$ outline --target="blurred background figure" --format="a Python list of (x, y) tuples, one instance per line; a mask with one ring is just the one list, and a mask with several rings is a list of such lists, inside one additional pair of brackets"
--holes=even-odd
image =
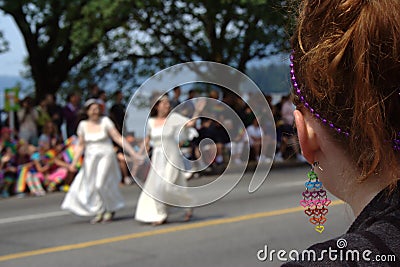
[(19, 124), (19, 138), (26, 141), (30, 144), (37, 145), (38, 133), (37, 125), (38, 121), (38, 113), (34, 107), (34, 103), (32, 98), (28, 96), (22, 100), (21, 105), (21, 109), (17, 113)]

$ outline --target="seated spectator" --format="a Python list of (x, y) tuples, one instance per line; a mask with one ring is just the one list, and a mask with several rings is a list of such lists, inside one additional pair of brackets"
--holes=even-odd
[(232, 138), (231, 142), (227, 144), (227, 147), (231, 149), (231, 160), (232, 160), (234, 164), (240, 165), (244, 163), (242, 160), (243, 153), (244, 149), (244, 146), (249, 142), (248, 139), (245, 129), (237, 126), (235, 128), (231, 120), (226, 120), (224, 124), (229, 132), (229, 133), (233, 135)]
[(44, 175), (43, 173), (48, 171), (49, 167), (48, 165), (42, 164), (43, 157), (42, 157), (44, 153), (43, 149), (39, 148), (39, 151), (35, 152), (31, 155), (31, 160), (33, 163), (27, 174), (26, 182), (30, 192), (34, 195), (37, 196), (44, 196), (46, 193), (43, 187), (44, 179)]
[(33, 164), (30, 158), (33, 153), (36, 152), (37, 148), (35, 146), (31, 145), (26, 142), (22, 140), (18, 142), (16, 158), (16, 163), (18, 167), (17, 179), (16, 181), (15, 192), (17, 195), (17, 197), (24, 197), (27, 187), (27, 177), (30, 175), (29, 170), (32, 168)]
[(16, 179), (16, 170), (14, 171), (15, 166), (16, 146), (16, 141), (11, 138), (12, 129), (6, 127), (2, 127), (0, 134), (0, 149), (1, 153), (0, 172), (0, 184), (2, 189), (1, 193), (2, 197), (9, 197), (12, 192), (12, 187), (15, 183)]
[(252, 124), (246, 128), (249, 139), (250, 148), (253, 150), (254, 156), (256, 161), (269, 163), (270, 159), (265, 156), (262, 152), (262, 146), (264, 139), (265, 141), (265, 136), (262, 128), (259, 124), (257, 118), (254, 118)]
[(49, 121), (45, 123), (43, 127), (43, 131), (39, 138), (39, 142), (38, 140), (39, 147), (48, 147), (49, 149), (54, 148), (58, 145), (62, 143), (62, 139), (58, 132), (57, 127), (53, 122)]
[(6, 198), (7, 198), (14, 192), (11, 192), (14, 184), (15, 184), (17, 176), (17, 168), (15, 158), (15, 152), (14, 154), (11, 148), (6, 146), (2, 149), (1, 153), (0, 168), (0, 176), (2, 181), (1, 188), (2, 186), (1, 197)]
[(45, 157), (49, 166), (48, 171), (44, 173), (44, 183), (48, 192), (52, 192), (58, 189), (62, 185), (63, 185), (68, 174), (68, 168), (69, 164), (64, 161), (61, 154), (58, 149), (56, 150), (48, 150)]

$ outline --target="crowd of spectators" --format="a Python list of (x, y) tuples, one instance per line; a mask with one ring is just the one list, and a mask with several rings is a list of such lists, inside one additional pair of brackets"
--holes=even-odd
[[(68, 166), (71, 162), (77, 139), (75, 135), (79, 121), (83, 118), (84, 114), (81, 109), (82, 98), (80, 93), (75, 92), (68, 94), (64, 107), (58, 104), (54, 95), (49, 94), (35, 105), (33, 98), (27, 96), (20, 102), (21, 109), (16, 113), (15, 128), (12, 130), (6, 126), (1, 127), (0, 144), (1, 159), (0, 164), (0, 195), (5, 198), (14, 194), (23, 198), (27, 193), (38, 197), (57, 190), (67, 191), (75, 175), (68, 170)], [(292, 158), (303, 160), (299, 151), (297, 139), (293, 126), (293, 111), (294, 107), (289, 97), (285, 96), (278, 104), (272, 106), (271, 97), (265, 96), (273, 113), (277, 132), (277, 147), (275, 159), (264, 149), (273, 144), (271, 137), (266, 134), (266, 130), (272, 122), (262, 117), (256, 118), (250, 106), (266, 111), (265, 100), (250, 97), (246, 102), (242, 99), (232, 94), (225, 94), (221, 91), (211, 90), (206, 97), (216, 99), (216, 103), (205, 108), (205, 112), (197, 122), (193, 136), (181, 144), (186, 156), (192, 160), (200, 158), (200, 141), (206, 138), (210, 139), (216, 144), (205, 150), (201, 161), (196, 161), (200, 166), (188, 166), (188, 168), (199, 169), (207, 165), (215, 166), (225, 164), (231, 158), (233, 164), (245, 164), (244, 149), (250, 146), (250, 160), (262, 163), (271, 163), (272, 160), (281, 161)], [(126, 108), (122, 92), (118, 91), (108, 98), (105, 91), (100, 89), (97, 85), (93, 85), (86, 99), (97, 99), (104, 114), (110, 118), (121, 133), (125, 132), (125, 138), (134, 145), (136, 141), (134, 134), (123, 131), (123, 124)], [(184, 101), (181, 96), (181, 88), (177, 87), (171, 91), (171, 108), (177, 107), (176, 111), (187, 117), (191, 117), (194, 110), (194, 104), (191, 100), (197, 96), (198, 91), (194, 90), (189, 91)], [(135, 182), (124, 159), (122, 149), (116, 146), (115, 150), (119, 161), (123, 179), (120, 183), (131, 184)], [(234, 110), (242, 122), (242, 126), (234, 125), (227, 114), (226, 105)], [(138, 170), (134, 168), (134, 176)], [(65, 128), (61, 131), (64, 124)]]

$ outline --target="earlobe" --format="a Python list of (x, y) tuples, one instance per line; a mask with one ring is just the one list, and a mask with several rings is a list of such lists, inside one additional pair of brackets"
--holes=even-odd
[(295, 122), (298, 134), (298, 137), (303, 156), (305, 157), (307, 161), (311, 164), (316, 160), (315, 156), (316, 152), (320, 149), (315, 131), (311, 122), (307, 120), (307, 118), (298, 110), (294, 111)]

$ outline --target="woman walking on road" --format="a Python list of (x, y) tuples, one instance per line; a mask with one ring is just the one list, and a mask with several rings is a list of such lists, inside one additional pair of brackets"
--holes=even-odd
[[(177, 205), (187, 206), (187, 203), (190, 202), (190, 198), (185, 191), (186, 184), (186, 180), (184, 176), (185, 167), (179, 147), (178, 139), (179, 133), (183, 126), (188, 127), (194, 126), (195, 120), (191, 120), (175, 112), (170, 113), (171, 109), (170, 102), (167, 96), (165, 95), (157, 100), (150, 115), (151, 117), (148, 121), (145, 143), (144, 147), (148, 147), (151, 140), (153, 148), (151, 162), (151, 167), (147, 177), (141, 194), (138, 201), (135, 219), (141, 222), (157, 225), (165, 223), (168, 215), (166, 203), (173, 203)], [(197, 117), (205, 105), (205, 101), (197, 101), (196, 108), (192, 118)], [(192, 208), (187, 208), (184, 220), (189, 221), (192, 216)], [(182, 187), (176, 188), (172, 188), (174, 184)], [(164, 179), (164, 183), (160, 181)]]
[[(95, 216), (91, 221), (92, 224), (100, 222), (111, 222), (115, 212), (124, 206), (124, 201), (118, 187), (121, 180), (121, 175), (115, 152), (113, 148), (112, 140), (122, 148), (123, 138), (108, 117), (101, 115), (100, 107), (96, 99), (90, 99), (85, 103), (88, 119), (80, 122), (77, 131), (79, 142), (73, 161), (69, 167), (70, 171), (76, 171), (76, 167), (79, 159), (84, 154), (83, 164), (75, 178), (62, 204), (62, 209), (68, 210), (80, 216)], [(126, 141), (125, 148), (131, 157), (137, 159), (137, 154)]]

